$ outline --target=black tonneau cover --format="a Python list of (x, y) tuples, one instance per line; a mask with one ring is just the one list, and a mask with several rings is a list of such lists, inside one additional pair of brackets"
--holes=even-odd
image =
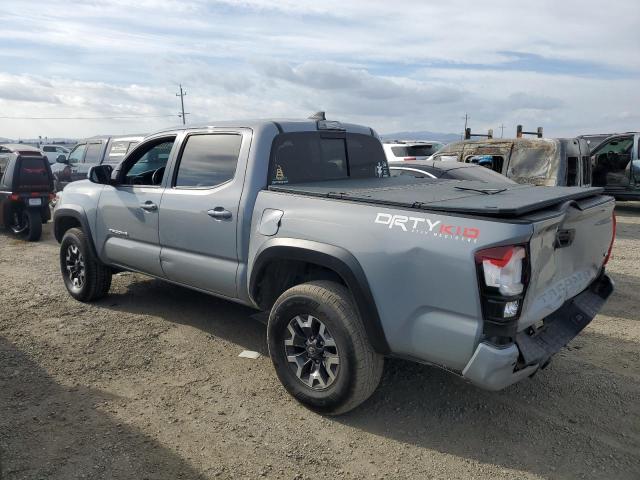
[(272, 191), (385, 205), (427, 210), (506, 217), (515, 217), (571, 200), (576, 200), (600, 194), (604, 189), (592, 187), (547, 187), (518, 184), (492, 184), (483, 182), (458, 180), (423, 179), (398, 176), (400, 177), (335, 180), (291, 185), (273, 185), (268, 188)]

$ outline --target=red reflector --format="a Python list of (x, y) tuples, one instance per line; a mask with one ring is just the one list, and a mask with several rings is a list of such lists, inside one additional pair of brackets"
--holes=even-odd
[(617, 223), (615, 212), (613, 212), (612, 217), (612, 236), (610, 244), (603, 265), (607, 264), (611, 257), (612, 250), (614, 243), (616, 235)]
[(18, 194), (10, 194), (9, 196), (9, 200), (16, 201), (20, 199), (18, 198), (20, 198)]
[(412, 161), (416, 160), (416, 157), (404, 157), (404, 161)]
[(501, 247), (496, 247), (483, 250), (476, 253), (475, 256), (476, 263), (481, 263), (485, 260), (500, 268), (506, 266), (513, 255), (514, 251), (514, 246), (503, 246)]

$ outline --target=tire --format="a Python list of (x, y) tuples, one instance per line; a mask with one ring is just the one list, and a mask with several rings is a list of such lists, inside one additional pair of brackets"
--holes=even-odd
[[(315, 281), (291, 287), (277, 299), (270, 313), (267, 330), (267, 337), (270, 355), (277, 374), (285, 389), (302, 404), (319, 413), (331, 415), (340, 415), (353, 409), (370, 397), (380, 382), (384, 364), (383, 356), (375, 352), (370, 344), (349, 291), (343, 285), (330, 281)], [(336, 367), (334, 357), (339, 357)]]
[(28, 224), (28, 228), (26, 232), (26, 239), (31, 242), (37, 241), (41, 238), (42, 232), (42, 216), (40, 210), (31, 209), (27, 209), (25, 213), (27, 220)]
[(102, 263), (96, 258), (84, 232), (78, 228), (71, 228), (64, 234), (60, 248), (60, 262), (61, 272), (66, 288), (72, 297), (82, 302), (89, 302), (97, 300), (105, 296), (111, 287), (112, 272), (110, 268)]

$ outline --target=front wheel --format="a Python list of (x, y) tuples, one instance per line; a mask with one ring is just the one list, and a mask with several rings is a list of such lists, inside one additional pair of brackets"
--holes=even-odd
[(64, 234), (60, 248), (60, 263), (62, 276), (66, 287), (71, 296), (80, 301), (85, 302), (93, 301), (103, 297), (108, 293), (111, 284), (112, 274), (111, 268), (103, 264), (96, 258), (83, 231), (78, 228), (71, 228)]
[(343, 285), (329, 281), (314, 281), (293, 287), (282, 294), (272, 307), (267, 330), (269, 352), (277, 374), (285, 389), (300, 402), (319, 413), (337, 415), (348, 412), (362, 403), (371, 395), (378, 385), (382, 374), (384, 361), (383, 357), (375, 352), (368, 341), (365, 330), (349, 292)]

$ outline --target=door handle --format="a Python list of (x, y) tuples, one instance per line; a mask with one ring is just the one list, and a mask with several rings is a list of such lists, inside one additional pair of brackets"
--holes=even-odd
[(156, 211), (158, 208), (158, 206), (154, 203), (150, 201), (143, 202), (145, 203), (140, 204), (140, 208), (146, 211), (152, 212), (150, 211)]
[(215, 208), (207, 211), (207, 214), (211, 217), (217, 220), (230, 219), (232, 218), (232, 213), (222, 207), (217, 207)]

